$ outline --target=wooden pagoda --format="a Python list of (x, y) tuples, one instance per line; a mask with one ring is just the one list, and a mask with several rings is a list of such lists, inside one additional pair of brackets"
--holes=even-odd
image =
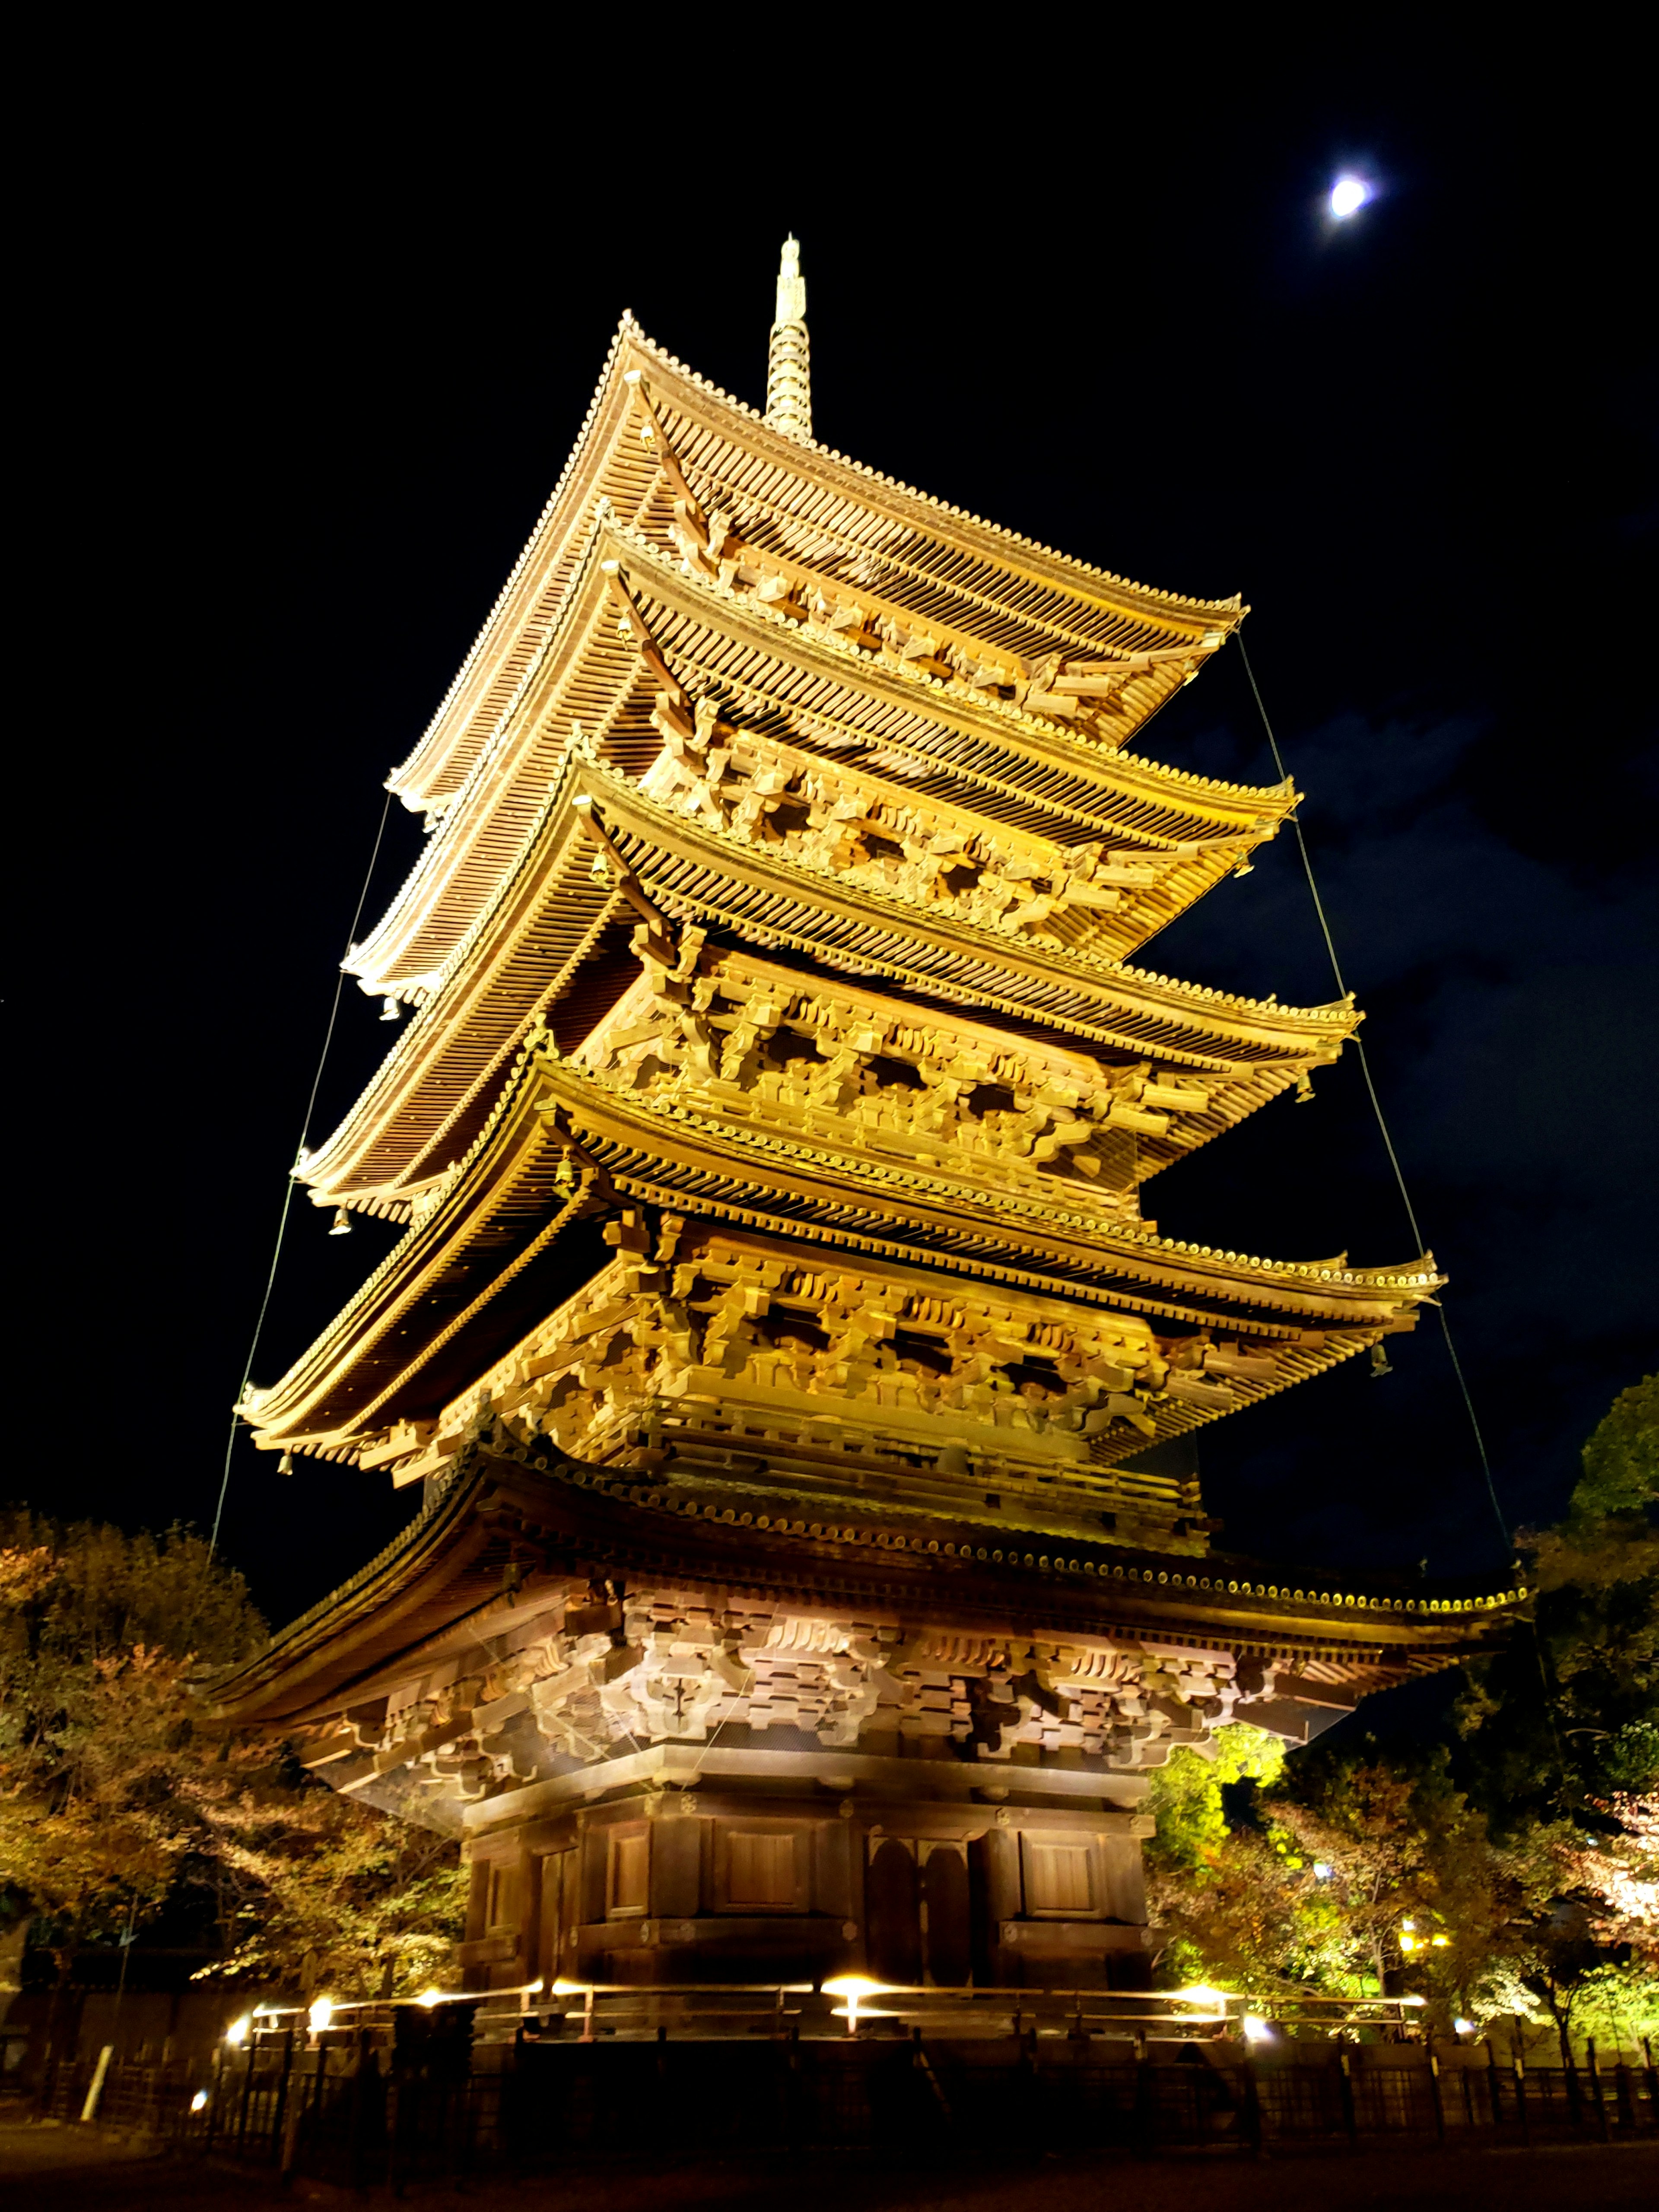
[(475, 1875), (467, 1969), (479, 1989), (552, 1978), (672, 1984), (862, 1972), (890, 1981), (1134, 1987), (1146, 1973), (1139, 1850), (1147, 1771), (1237, 1717), (1302, 1741), (1366, 1692), (1467, 1650), (1506, 1597), (1274, 1572), (1215, 1550), (1194, 1477), (1192, 1431), (1408, 1329), (1440, 1279), (1428, 1255), (1382, 1268), (1283, 1261), (1161, 1238), (1141, 1205), (1151, 1176), (1334, 1060), (1360, 1018), (1350, 1002), (1302, 1009), (1237, 997), (1132, 965), (1137, 949), (1275, 834), (1297, 798), (1164, 768), (1131, 748), (1149, 717), (1219, 648), (1245, 610), (1133, 586), (913, 491), (812, 441), (804, 283), (786, 247), (763, 416), (718, 392), (623, 320), (570, 463), (448, 696), (392, 787), (431, 833), (422, 858), (349, 968), (404, 1024), (362, 1097), (299, 1171), (318, 1206), (399, 1224), (397, 1246), (288, 1375), (241, 1408), (260, 1445), (422, 1486), (420, 1510), (390, 1548), (221, 1686), (224, 1717), (283, 1732), (343, 1791), (464, 1834)]

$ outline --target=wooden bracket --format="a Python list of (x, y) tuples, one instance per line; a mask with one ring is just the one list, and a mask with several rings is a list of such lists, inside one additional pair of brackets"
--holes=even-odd
[(677, 496), (684, 502), (688, 516), (706, 539), (708, 533), (707, 517), (689, 483), (652, 401), (641, 371), (631, 370), (624, 373), (623, 380), (645, 420), (643, 428), (659, 465), (668, 477)]
[(669, 947), (674, 946), (674, 935), (667, 920), (646, 896), (635, 876), (606, 831), (599, 815), (597, 802), (591, 794), (580, 793), (572, 802), (573, 809), (582, 831), (604, 858), (611, 871), (618, 891)]

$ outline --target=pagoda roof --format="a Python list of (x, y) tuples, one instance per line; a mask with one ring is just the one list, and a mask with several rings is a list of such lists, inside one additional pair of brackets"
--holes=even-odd
[[(1113, 654), (1186, 647), (1212, 650), (1243, 616), (1241, 600), (1191, 599), (1136, 585), (919, 492), (811, 441), (788, 437), (659, 348), (625, 315), (613, 341), (574, 452), (482, 630), (422, 740), (389, 782), (409, 805), (428, 807), (459, 790), (552, 629), (597, 501), (626, 519), (672, 514), (672, 489), (661, 449), (698, 499), (729, 512), (745, 542), (872, 591), (887, 602), (1033, 661), (1053, 651)], [(1163, 671), (1138, 682), (1131, 704), (1135, 720), (1145, 720), (1182, 678)]]
[(345, 963), (366, 989), (419, 1000), (508, 878), (533, 827), (540, 800), (576, 726), (588, 732), (600, 757), (635, 777), (646, 775), (665, 749), (658, 702), (664, 684), (721, 698), (741, 727), (824, 775), (856, 776), (897, 805), (973, 821), (1037, 860), (1057, 860), (1093, 840), (1151, 870), (1085, 919), (1090, 943), (1121, 957), (1170, 921), (1275, 832), (1297, 801), (1291, 785), (1250, 788), (1177, 770), (1094, 743), (1055, 722), (899, 657), (850, 643), (831, 629), (779, 612), (755, 595), (699, 575), (613, 517), (591, 517), (545, 635), (465, 776), (443, 799), (436, 833), (380, 922)]
[(1392, 1269), (1276, 1261), (1197, 1247), (1022, 1190), (987, 1191), (871, 1154), (864, 1157), (629, 1097), (562, 1059), (526, 1052), (467, 1158), (427, 1194), (410, 1230), (319, 1338), (275, 1387), (250, 1394), (242, 1408), (264, 1447), (355, 1460), (395, 1422), (430, 1418), (505, 1353), (573, 1287), (558, 1242), (589, 1207), (629, 1200), (805, 1242), (1158, 1317), (1182, 1329), (1220, 1329), (1259, 1340), (1273, 1356), (1265, 1376), (1243, 1378), (1212, 1397), (1173, 1398), (1155, 1412), (1160, 1440), (1303, 1380), (1413, 1322), (1416, 1306), (1441, 1285), (1431, 1256)]
[(213, 1716), (222, 1726), (288, 1728), (372, 1701), (392, 1679), (447, 1653), (458, 1636), (471, 1644), (535, 1618), (565, 1581), (584, 1603), (589, 1585), (658, 1575), (727, 1591), (733, 1599), (853, 1607), (860, 1619), (1025, 1638), (1036, 1634), (1206, 1646), (1286, 1663), (1313, 1681), (1370, 1688), (1473, 1656), (1489, 1631), (1529, 1593), (1443, 1583), (1402, 1588), (1389, 1575), (1276, 1572), (1259, 1561), (1218, 1555), (1185, 1560), (1102, 1544), (1027, 1551), (1010, 1542), (982, 1559), (980, 1543), (933, 1539), (896, 1544), (869, 1504), (859, 1521), (757, 1530), (667, 1501), (643, 1478), (521, 1448), (498, 1427), (465, 1449), (410, 1522), (374, 1559), (213, 1686)]
[[(1256, 1075), (1254, 1104), (1336, 1054), (1361, 1018), (1346, 1002), (1306, 1010), (1255, 1000), (945, 915), (914, 900), (768, 850), (659, 804), (624, 775), (569, 744), (512, 874), (455, 952), (345, 1120), (298, 1171), (325, 1203), (368, 1193), (384, 1197), (449, 1168), (482, 1122), (507, 1063), (537, 1020), (546, 1018), (568, 1047), (605, 1011), (585, 996), (594, 979), (583, 970), (607, 925), (635, 912), (628, 896), (761, 946), (789, 949), (817, 963), (1116, 1051), (1227, 1077)], [(594, 824), (632, 877), (621, 889), (595, 879)]]

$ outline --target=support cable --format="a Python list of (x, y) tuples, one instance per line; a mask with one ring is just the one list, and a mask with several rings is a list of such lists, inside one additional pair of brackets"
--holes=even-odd
[[(1512, 1539), (1499, 1500), (1476, 1407), (1458, 1355), (1444, 1308), (1437, 1301), (1436, 1309), (1451, 1367), (1463, 1400), (1492, 1507), (1507, 1552), (1512, 1551)], [(1357, 1031), (1352, 1038), (1370, 1104), (1419, 1255), (1427, 1249), (1370, 1070), (1363, 1037)], [(1291, 821), (1317, 921), (1340, 995), (1347, 998), (1349, 994), (1299, 818), (1293, 812)], [(1279, 779), (1288, 781), (1285, 766), (1241, 632), (1233, 632)]]
[(337, 1020), (345, 979), (344, 961), (357, 941), (358, 929), (383, 842), (392, 795), (388, 788), (370, 857), (349, 933), (346, 951), (339, 966), (329, 1017), (303, 1117), (294, 1164), (287, 1178), (270, 1261), (239, 1389), (232, 1413), (221, 1483), (210, 1542), (210, 1559), (215, 1555), (227, 1496), (234, 1444), (242, 1417), (240, 1408), (247, 1390), (270, 1304), (290, 1213), (297, 1171), (306, 1155), (311, 1124)]

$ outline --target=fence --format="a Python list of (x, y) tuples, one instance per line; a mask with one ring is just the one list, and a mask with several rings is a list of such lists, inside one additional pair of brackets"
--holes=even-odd
[[(1286, 2045), (1263, 2057), (1225, 2038), (1158, 2045), (1056, 2027), (951, 2038), (884, 2022), (860, 2035), (802, 2033), (799, 2021), (745, 2036), (655, 2032), (608, 2038), (586, 2021), (521, 2023), (510, 2042), (472, 2047), (472, 2008), (455, 2006), (438, 2018), (401, 2009), (394, 2021), (312, 2035), (297, 2027), (222, 2047), (210, 2072), (117, 2065), (103, 2084), (98, 2118), (192, 2150), (352, 2185), (495, 2172), (532, 2173), (576, 2160), (868, 2148), (917, 2154), (1216, 2150), (1248, 2155), (1273, 2145), (1557, 2142), (1659, 2135), (1659, 2081), (1651, 2065), (1540, 2069), (1500, 2063), (1493, 2052), (1396, 2043)], [(58, 2068), (41, 2086), (39, 2110), (78, 2118), (93, 2074), (86, 2064)]]

